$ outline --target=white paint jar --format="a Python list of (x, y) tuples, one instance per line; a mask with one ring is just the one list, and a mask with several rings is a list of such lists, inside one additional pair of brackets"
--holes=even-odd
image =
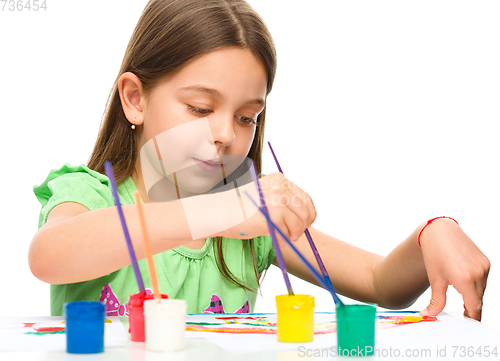
[(185, 321), (187, 306), (186, 300), (174, 299), (162, 299), (160, 303), (155, 299), (144, 301), (145, 335), (146, 349), (150, 351), (157, 351), (161, 352), (170, 351), (179, 351), (184, 349), (185, 345)]

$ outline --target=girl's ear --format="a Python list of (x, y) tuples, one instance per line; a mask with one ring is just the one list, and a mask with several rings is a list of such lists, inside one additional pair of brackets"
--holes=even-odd
[(142, 83), (136, 75), (130, 72), (126, 72), (119, 77), (118, 84), (118, 89), (124, 114), (130, 123), (136, 125), (142, 125), (144, 120), (143, 107), (145, 100), (145, 95), (143, 92)]

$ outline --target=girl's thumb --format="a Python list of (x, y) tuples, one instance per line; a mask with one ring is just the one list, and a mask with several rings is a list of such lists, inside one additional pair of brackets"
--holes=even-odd
[(432, 292), (432, 296), (429, 305), (423, 310), (420, 313), (421, 316), (435, 316), (441, 312), (444, 308), (446, 303), (446, 293), (448, 285), (446, 284), (442, 284), (440, 285), (431, 285)]

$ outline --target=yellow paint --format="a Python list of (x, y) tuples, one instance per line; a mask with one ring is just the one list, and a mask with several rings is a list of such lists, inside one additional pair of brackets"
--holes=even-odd
[(423, 318), (418, 316), (406, 316), (401, 320), (398, 322), (419, 322), (423, 320)]
[(279, 342), (312, 342), (314, 333), (314, 297), (309, 295), (294, 295), (292, 296), (288, 295), (280, 295), (276, 296), (277, 310), (277, 334)]
[(259, 325), (268, 326), (273, 325), (265, 318), (257, 318), (253, 320), (244, 319), (246, 320), (241, 321), (234, 319), (228, 319), (224, 320), (224, 324), (234, 324), (249, 325), (247, 324), (255, 325)]

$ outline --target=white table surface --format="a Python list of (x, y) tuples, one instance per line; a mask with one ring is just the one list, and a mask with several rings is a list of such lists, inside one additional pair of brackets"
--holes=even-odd
[[(451, 314), (442, 312), (439, 317), (450, 322), (437, 322), (400, 326), (386, 330), (377, 330), (376, 337), (376, 348), (384, 350), (385, 355), (380, 354), (375, 360), (402, 360), (406, 359), (427, 360), (459, 359), (464, 360), (500, 360), (500, 330), (453, 313)], [(320, 355), (321, 350), (309, 350), (309, 358), (304, 352), (300, 353), (298, 349), (286, 351), (273, 352), (273, 351), (259, 352), (259, 344), (254, 345), (257, 352), (247, 353), (234, 353), (222, 348), (203, 338), (186, 338), (186, 346), (184, 351), (172, 353), (161, 353), (146, 351), (145, 343), (129, 342), (124, 347), (106, 348), (103, 353), (86, 355), (70, 354), (63, 351), (32, 351), (0, 352), (0, 361), (23, 360), (58, 361), (113, 361), (117, 360), (144, 361), (158, 361), (215, 360), (219, 361), (232, 360), (244, 361), (249, 360), (267, 361), (330, 360), (340, 359), (327, 349)], [(491, 355), (487, 357), (476, 354), (470, 358), (465, 348), (465, 355), (460, 355), (460, 347), (484, 350), (487, 345), (490, 351), (497, 346), (499, 355)], [(428, 349), (427, 357), (415, 357), (402, 354), (398, 357), (390, 357), (390, 349), (394, 350), (398, 349), (403, 353), (410, 349), (412, 353)], [(124, 327), (128, 331), (128, 317), (119, 317)], [(331, 334), (333, 348), (336, 344), (336, 334)], [(253, 337), (247, 335), (250, 343)], [(361, 358), (365, 360), (372, 358)]]

